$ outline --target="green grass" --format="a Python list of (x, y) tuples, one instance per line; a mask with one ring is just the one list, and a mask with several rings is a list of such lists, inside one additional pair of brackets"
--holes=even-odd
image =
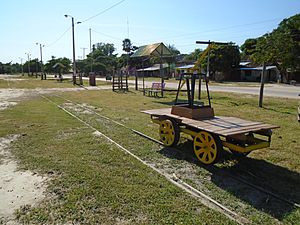
[(16, 214), (19, 221), (26, 224), (62, 223), (113, 224), (119, 223), (138, 224), (221, 224), (235, 224), (222, 215), (202, 205), (198, 201), (171, 184), (158, 174), (123, 152), (103, 138), (92, 136), (92, 131), (45, 100), (35, 99), (20, 104), (15, 107), (0, 112), (1, 125), (0, 132), (1, 136), (13, 134), (17, 131), (23, 135), (14, 145), (13, 151), (20, 161), (20, 168), (33, 170), (52, 177), (49, 183), (47, 198), (36, 207), (26, 206), (22, 207)]
[[(300, 198), (300, 193), (294, 191), (299, 184), (299, 174), (300, 170), (299, 161), (299, 141), (297, 137), (300, 135), (299, 126), (296, 115), (298, 102), (296, 100), (264, 98), (264, 108), (257, 108), (257, 97), (246, 95), (241, 96), (230, 94), (224, 94), (212, 93), (212, 102), (216, 115), (233, 116), (255, 121), (261, 121), (282, 126), (274, 131), (271, 147), (267, 149), (261, 149), (250, 154), (249, 159), (245, 159), (240, 163), (233, 162), (228, 164), (221, 164), (216, 166), (217, 170), (239, 171), (241, 169), (246, 170), (257, 175), (264, 185), (279, 193), (284, 197), (298, 201)], [(173, 101), (175, 95), (169, 95), (163, 99), (157, 99), (141, 96), (140, 93), (121, 94), (105, 91), (100, 93), (67, 93), (68, 97), (79, 102), (85, 102), (96, 107), (102, 114), (121, 122), (128, 126), (141, 131), (155, 138), (158, 138), (157, 125), (151, 124), (149, 116), (139, 113), (141, 110), (166, 107)], [(256, 194), (247, 187), (243, 187), (245, 191), (241, 193), (240, 188), (230, 187), (224, 187), (217, 174), (212, 177), (208, 174), (206, 169), (196, 165), (189, 169), (188, 173), (196, 173), (205, 187), (206, 192), (214, 197), (224, 204), (236, 209), (236, 205), (239, 205), (242, 199), (245, 208), (238, 209), (242, 215), (249, 217), (258, 224), (263, 224), (274, 223), (274, 218), (281, 220), (287, 223), (295, 221), (299, 218), (299, 210), (294, 210), (275, 200), (271, 201), (273, 206), (267, 203), (257, 203), (251, 198), (251, 194)], [(95, 126), (103, 132), (119, 141), (123, 145), (132, 150), (141, 157), (158, 164), (162, 167), (173, 172), (177, 172), (178, 168), (186, 167), (189, 163), (176, 160), (170, 158), (162, 157), (161, 152), (150, 150), (155, 148), (142, 139), (131, 135), (125, 130), (119, 128), (113, 124), (107, 122), (87, 115), (81, 115), (82, 118), (87, 119)], [(143, 143), (143, 149), (134, 143)], [(185, 145), (179, 148), (186, 151)], [(169, 150), (162, 150), (169, 154)], [(195, 186), (200, 189), (204, 186)], [(182, 177), (187, 176), (183, 172)], [(251, 180), (251, 177), (245, 178)], [(210, 181), (214, 178), (214, 182)], [(200, 179), (203, 177), (204, 181)]]
[[(41, 80), (39, 76), (38, 78), (33, 77), (29, 77), (25, 76), (15, 77), (10, 78), (12, 79), (1, 79), (1, 75), (0, 78), (0, 88), (10, 88), (25, 89), (46, 88), (68, 88), (77, 87), (79, 86), (74, 86), (71, 79), (64, 80), (63, 82), (59, 82), (55, 79), (47, 77), (49, 78), (46, 80)], [(97, 81), (96, 84), (97, 86), (106, 85), (112, 85), (108, 82), (100, 81)], [(83, 81), (83, 85), (85, 86), (89, 86), (89, 81), (84, 79)], [(77, 77), (77, 81), (78, 83), (78, 79)]]
[[(16, 130), (23, 135), (14, 145), (14, 152), (20, 161), (22, 169), (29, 169), (53, 176), (49, 184), (49, 197), (36, 207), (25, 207), (18, 211), (17, 215), (20, 221), (26, 223), (64, 223), (68, 222), (97, 224), (98, 223), (113, 224), (117, 223), (140, 224), (226, 224), (233, 223), (221, 214), (207, 208), (184, 192), (170, 184), (162, 177), (124, 153), (106, 140), (92, 135), (92, 131), (45, 100), (37, 99), (24, 102), (12, 108), (0, 112), (0, 135), (15, 134)], [(181, 151), (192, 155), (191, 144), (182, 140), (178, 150), (163, 148), (136, 135), (131, 132), (97, 116), (78, 112), (71, 108), (69, 109), (101, 131), (146, 161), (171, 174), (174, 173), (215, 199), (249, 219), (255, 224), (276, 224), (278, 219), (286, 224), (296, 224), (300, 217), (300, 209), (294, 209), (271, 198), (266, 198), (264, 202), (255, 202), (256, 192), (223, 176), (222, 171), (234, 171), (246, 170), (259, 178), (259, 180), (279, 192), (285, 197), (299, 201), (300, 197), (299, 189), (300, 157), (299, 140), (300, 132), (296, 117), (298, 102), (294, 100), (265, 98), (264, 108), (257, 108), (257, 98), (249, 95), (240, 95), (212, 93), (212, 102), (216, 115), (234, 116), (246, 119), (280, 125), (280, 129), (274, 130), (271, 148), (256, 151), (239, 163), (229, 160), (211, 167), (205, 167), (184, 158)], [(64, 96), (80, 103), (84, 102), (95, 107), (97, 112), (158, 139), (158, 127), (150, 122), (150, 116), (140, 113), (142, 110), (167, 107), (172, 103), (175, 95), (168, 95), (164, 98), (152, 98), (144, 96), (139, 92), (117, 93), (110, 91), (84, 91), (80, 92), (65, 93)], [(58, 103), (63, 103), (62, 99), (52, 96), (51, 99)], [(250, 182), (253, 177), (247, 176)]]

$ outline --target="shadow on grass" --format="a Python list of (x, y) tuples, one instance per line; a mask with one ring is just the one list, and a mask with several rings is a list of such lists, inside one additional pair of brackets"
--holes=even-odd
[(271, 107), (263, 107), (263, 109), (270, 111), (271, 111), (278, 113), (283, 114), (294, 115), (292, 114), (296, 115), (296, 109), (295, 112), (291, 112), (279, 110)]
[(111, 91), (115, 92), (113, 93), (122, 94), (135, 94), (137, 93), (130, 90), (120, 89), (116, 89)]
[[(169, 102), (157, 101), (154, 102), (160, 104), (164, 105), (171, 106), (175, 105), (175, 97), (174, 100)], [(177, 102), (177, 105), (182, 104), (188, 104), (188, 101), (186, 100), (181, 100), (180, 98)], [(202, 105), (205, 104), (201, 101), (194, 101), (194, 105)]]
[(204, 165), (199, 162), (194, 155), (193, 150), (193, 144), (190, 140), (184, 143), (179, 145), (177, 149), (171, 148), (164, 148), (160, 150), (161, 154), (169, 158), (180, 160), (184, 160), (194, 164), (210, 172), (211, 174), (211, 181), (220, 188), (249, 204), (258, 210), (268, 214), (277, 219), (281, 220), (289, 214), (293, 212), (297, 207), (287, 202), (285, 202), (267, 193), (261, 191), (245, 183), (241, 182), (241, 179), (251, 184), (264, 188), (264, 189), (292, 202), (299, 204), (300, 200), (300, 174), (283, 167), (272, 164), (264, 160), (259, 160), (247, 157), (239, 160), (240, 161), (235, 160), (230, 152), (223, 151), (222, 158), (218, 164), (212, 165)]

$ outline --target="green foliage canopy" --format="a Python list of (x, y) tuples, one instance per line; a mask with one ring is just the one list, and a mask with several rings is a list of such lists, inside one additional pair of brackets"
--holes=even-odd
[[(227, 45), (221, 45), (211, 44), (208, 48), (210, 48), (210, 72), (215, 73), (216, 71), (221, 72), (225, 72), (227, 73), (232, 71), (233, 69), (238, 67), (240, 60), (240, 54), (238, 46), (237, 46), (232, 43), (231, 43)], [(198, 62), (197, 61), (198, 66), (204, 70), (206, 70), (207, 65), (208, 53), (208, 49), (207, 50), (202, 52), (200, 55)]]
[(200, 55), (200, 54), (204, 51), (198, 48), (196, 49), (192, 52), (191, 53), (186, 55), (184, 58), (185, 61), (195, 62), (196, 61), (199, 59)]
[(102, 74), (112, 70), (116, 68), (117, 66), (117, 54), (114, 54), (115, 49), (114, 44), (100, 42), (94, 45), (93, 46), (93, 51), (87, 56), (86, 63), (86, 72), (89, 71), (89, 65), (92, 64), (93, 72), (99, 73)]
[(241, 47), (242, 53), (243, 54), (253, 60), (255, 63), (260, 64), (264, 63), (276, 65), (282, 74), (286, 75), (287, 71), (300, 71), (300, 14), (297, 14), (289, 18), (283, 20), (276, 29), (275, 29), (270, 33), (268, 33), (258, 38), (254, 39), (247, 39)]
[(62, 73), (68, 73), (71, 69), (71, 60), (65, 57), (61, 58), (57, 58), (54, 56), (52, 56), (51, 60), (48, 61), (44, 66), (44, 68), (45, 72), (50, 73), (56, 73), (58, 72), (56, 68), (53, 68), (53, 67), (56, 63), (60, 63), (65, 66), (64, 68), (60, 68)]

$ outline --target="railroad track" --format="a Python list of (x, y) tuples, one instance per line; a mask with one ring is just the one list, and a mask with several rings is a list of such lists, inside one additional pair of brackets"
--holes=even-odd
[[(221, 173), (232, 178), (258, 191), (263, 192), (263, 193), (271, 196), (276, 199), (286, 203), (294, 207), (300, 208), (299, 204), (283, 197), (279, 194), (273, 192), (257, 184), (254, 184), (242, 178), (240, 174), (230, 172), (226, 171), (222, 171)], [(163, 146), (163, 143), (141, 132), (131, 128), (117, 121), (102, 115), (95, 111), (81, 104), (80, 104), (58, 95), (53, 95), (75, 105), (80, 107), (91, 112), (92, 113), (102, 118), (114, 123), (131, 131), (140, 136), (156, 143), (162, 146)], [(173, 149), (181, 154), (183, 154), (184, 158), (189, 159), (189, 160), (199, 164), (198, 161), (191, 156), (175, 148)], [(218, 169), (211, 165), (210, 170), (212, 170), (216, 173), (220, 173), (221, 172), (217, 171), (221, 169)], [(251, 176), (256, 177), (248, 171), (244, 171), (242, 170), (239, 172), (242, 172), (246, 174), (250, 174)]]
[[(157, 168), (151, 164), (140, 158), (124, 147), (109, 137), (98, 130), (92, 125), (65, 108), (59, 105), (48, 97), (41, 95), (44, 99), (50, 102), (58, 107), (71, 116), (75, 118), (102, 136), (122, 150), (134, 158), (157, 172), (166, 178), (170, 182), (196, 198), (205, 205), (220, 212), (225, 215), (229, 218), (235, 221), (239, 224), (247, 224), (251, 223), (248, 219), (227, 208), (219, 202), (215, 200), (201, 191), (195, 188), (179, 178), (176, 174), (168, 174)], [(227, 176), (251, 188), (263, 193), (287, 204), (295, 208), (300, 208), (299, 204), (283, 197), (279, 194), (272, 192), (261, 186), (250, 182), (241, 177), (239, 174), (233, 173), (227, 171), (223, 171), (214, 167), (215, 166), (210, 166), (210, 170), (213, 170), (215, 174), (220, 174), (220, 177)], [(137, 130), (131, 128), (117, 121), (103, 115), (90, 108), (66, 98), (55, 94), (51, 95), (57, 97), (65, 101), (89, 111), (94, 114), (121, 127), (125, 128), (138, 135), (151, 141), (163, 146), (162, 142), (159, 141)], [(192, 161), (197, 161), (190, 155), (188, 155), (177, 149), (173, 149), (179, 153), (185, 158)], [(247, 173), (249, 171), (242, 171)]]
[[(67, 109), (61, 106), (54, 101), (44, 95), (40, 94), (40, 96), (60, 109), (72, 117), (76, 119), (94, 131), (101, 136), (105, 138), (110, 142), (115, 145), (123, 151), (142, 163), (143, 164), (155, 171), (164, 177), (170, 182), (181, 189), (194, 197), (198, 200), (203, 204), (223, 214), (232, 220), (239, 224), (250, 224), (251, 222), (246, 218), (236, 213), (212, 198), (201, 191), (193, 187), (184, 181), (179, 178), (173, 173), (169, 174), (159, 169), (152, 164), (142, 159), (124, 147), (120, 144), (97, 129), (92, 125), (86, 121), (80, 118), (76, 115)], [(69, 102), (81, 107), (94, 113), (104, 119), (106, 119), (116, 124), (125, 128), (129, 129), (136, 134), (148, 139), (158, 144), (162, 144), (161, 142), (154, 139), (136, 130), (130, 128), (116, 121), (102, 115), (89, 108), (62, 97), (54, 94), (53, 96), (59, 97), (65, 101)]]

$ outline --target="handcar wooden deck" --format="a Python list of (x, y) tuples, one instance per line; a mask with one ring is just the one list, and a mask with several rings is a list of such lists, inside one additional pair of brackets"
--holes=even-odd
[(277, 126), (259, 122), (255, 122), (233, 117), (215, 116), (210, 118), (194, 119), (184, 117), (177, 115), (171, 114), (172, 108), (163, 108), (144, 111), (142, 112), (151, 115), (152, 122), (159, 124), (159, 133), (161, 141), (163, 142), (165, 146), (176, 146), (179, 140), (180, 133), (184, 133), (192, 137), (194, 144), (194, 153), (201, 162), (205, 164), (211, 164), (217, 161), (224, 147), (226, 147), (234, 154), (238, 156), (245, 156), (252, 151), (270, 146), (272, 132), (271, 129), (279, 128)]

